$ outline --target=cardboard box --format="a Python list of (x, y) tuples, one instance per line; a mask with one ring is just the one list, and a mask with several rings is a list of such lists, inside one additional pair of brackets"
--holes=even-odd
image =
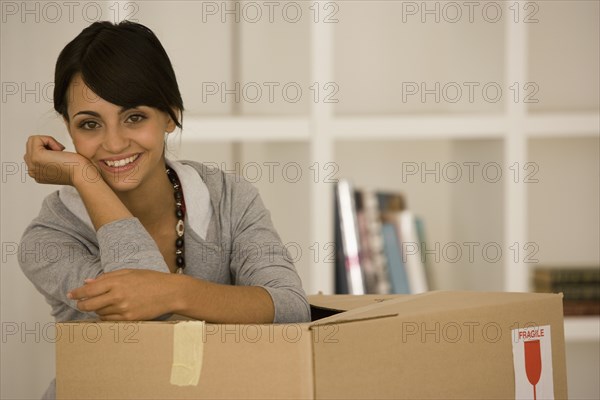
[(58, 324), (57, 359), (57, 398), (64, 399), (196, 399), (200, 398), (345, 399), (385, 398), (428, 399), (492, 399), (533, 398), (534, 380), (537, 399), (567, 398), (562, 296), (553, 294), (453, 292), (431, 292), (418, 295), (390, 296), (310, 296), (314, 315), (321, 318), (308, 324), (235, 325), (206, 324), (198, 321), (136, 322), (71, 322)]

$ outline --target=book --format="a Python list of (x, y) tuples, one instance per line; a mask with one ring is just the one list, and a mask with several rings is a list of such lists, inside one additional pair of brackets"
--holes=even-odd
[(600, 301), (600, 284), (576, 283), (557, 283), (549, 286), (541, 287), (536, 287), (536, 292), (551, 293), (563, 293), (564, 299), (567, 300), (595, 300)]
[(600, 315), (600, 300), (563, 300), (563, 312), (565, 316), (587, 316)]
[(596, 283), (600, 284), (600, 267), (541, 267), (537, 266), (534, 271), (534, 283), (537, 285), (550, 285), (554, 283)]
[(354, 190), (356, 213), (358, 232), (358, 241), (359, 247), (358, 252), (359, 258), (359, 262), (363, 271), (365, 293), (378, 293), (376, 272), (374, 268), (371, 248), (371, 244), (369, 242), (369, 230), (363, 197), (364, 193), (359, 190)]
[(423, 219), (415, 215), (415, 224), (418, 240), (420, 244), (421, 256), (423, 267), (428, 288), (434, 287), (433, 275), (430, 271), (426, 258), (423, 253), (426, 247), (426, 240), (424, 224)]
[(404, 197), (401, 193), (391, 192), (377, 192), (376, 196), (380, 213), (383, 219), (387, 216), (401, 211), (406, 209), (406, 202)]
[(421, 249), (422, 245), (419, 240), (417, 230), (417, 226), (414, 214), (408, 210), (404, 210), (396, 214), (396, 223), (400, 233), (400, 251), (402, 256), (402, 260), (405, 266), (409, 284), (410, 292), (414, 294), (428, 291), (428, 286), (424, 263), (422, 259)]
[(336, 251), (335, 278), (336, 294), (360, 294), (421, 293), (429, 290), (429, 281), (425, 263), (422, 259), (421, 250), (424, 240), (422, 221), (406, 209), (406, 203), (403, 195), (399, 193), (356, 189), (348, 179), (340, 179), (335, 187), (335, 210), (334, 215)]
[[(341, 259), (343, 259), (343, 269), (340, 261), (340, 267), (337, 273), (340, 274), (339, 279), (344, 279), (347, 286), (347, 294), (360, 295), (365, 294), (365, 288), (364, 279), (359, 257), (359, 240), (354, 191), (352, 185), (349, 180), (344, 179), (340, 179), (335, 187), (336, 189), (335, 196), (338, 210), (339, 242), (335, 245), (341, 247), (342, 252)], [(340, 282), (340, 288), (344, 284)]]
[(537, 266), (533, 272), (533, 287), (535, 292), (559, 293), (563, 293), (563, 305), (564, 315), (569, 316), (600, 315), (600, 267), (574, 267), (576, 266), (557, 267)]
[(391, 292), (395, 294), (411, 294), (408, 279), (400, 248), (400, 241), (397, 232), (396, 224), (389, 222), (384, 222), (382, 225), (382, 230), (384, 241), (384, 248), (388, 263), (388, 269), (391, 286)]
[(381, 294), (388, 294), (392, 292), (388, 269), (388, 260), (385, 254), (384, 247), (384, 241), (382, 229), (382, 218), (379, 210), (379, 206), (376, 193), (371, 190), (363, 190), (362, 193), (365, 219), (367, 228), (367, 240), (369, 248), (369, 254), (373, 272), (374, 282), (374, 288), (368, 293)]
[(349, 294), (346, 272), (345, 259), (343, 245), (341, 237), (342, 236), (338, 202), (337, 199), (337, 189), (336, 187), (334, 198), (334, 235), (336, 256), (335, 257), (335, 278), (334, 276), (335, 290), (335, 294)]

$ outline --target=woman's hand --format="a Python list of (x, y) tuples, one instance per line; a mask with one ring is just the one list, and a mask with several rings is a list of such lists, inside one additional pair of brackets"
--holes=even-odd
[(97, 176), (97, 171), (88, 172), (87, 168), (96, 168), (88, 159), (77, 153), (64, 151), (65, 147), (51, 136), (39, 135), (29, 136), (26, 146), (26, 151), (24, 158), (28, 168), (28, 174), (36, 180), (36, 182), (44, 184), (75, 185), (75, 179), (83, 177), (87, 174), (91, 176)]
[(173, 311), (172, 305), (177, 297), (177, 289), (172, 282), (174, 275), (166, 273), (148, 270), (123, 269), (104, 274), (95, 279), (86, 279), (85, 285), (69, 292), (66, 297), (77, 300), (77, 308), (84, 312), (96, 312), (102, 320), (150, 320)]

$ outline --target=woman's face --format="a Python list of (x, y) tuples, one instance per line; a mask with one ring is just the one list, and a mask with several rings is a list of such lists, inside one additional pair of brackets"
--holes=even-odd
[[(103, 178), (113, 190), (125, 192), (137, 188), (143, 181), (151, 181), (164, 173), (164, 162), (163, 153), (165, 132), (172, 132), (175, 128), (175, 124), (168, 114), (154, 108), (146, 106), (124, 109), (101, 98), (85, 85), (80, 75), (75, 75), (70, 85), (68, 93), (68, 111), (69, 121), (65, 121), (77, 152), (90, 160), (100, 171)], [(91, 180), (98, 177), (91, 171), (86, 173)]]

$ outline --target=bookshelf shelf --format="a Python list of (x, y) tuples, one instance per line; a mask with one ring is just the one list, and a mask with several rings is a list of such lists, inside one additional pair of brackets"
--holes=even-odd
[(564, 325), (565, 331), (565, 340), (568, 342), (593, 342), (597, 343), (600, 336), (600, 317), (594, 316), (576, 317), (565, 317)]
[(530, 114), (525, 121), (527, 135), (530, 137), (564, 137), (568, 132), (571, 136), (598, 137), (600, 133), (600, 115), (597, 113), (588, 112), (586, 113), (558, 113), (543, 115), (545, 114)]
[[(440, 114), (420, 116), (372, 116), (356, 117), (338, 116), (330, 119), (328, 128), (333, 138), (347, 140), (416, 140), (439, 139), (457, 140), (462, 139), (495, 139), (504, 137), (508, 124), (506, 117), (502, 115), (453, 115), (445, 116)], [(242, 117), (217, 117), (186, 115), (184, 133), (186, 142), (245, 141), (309, 141), (311, 134), (310, 117), (274, 117), (270, 116)], [(523, 130), (529, 138), (564, 137), (568, 134), (571, 137), (598, 137), (600, 128), (600, 114), (588, 112), (587, 113), (541, 114), (530, 114), (523, 119)]]
[(504, 115), (448, 115), (408, 116), (340, 117), (333, 118), (331, 127), (332, 135), (337, 139), (366, 139), (372, 140), (385, 139), (452, 139), (475, 138), (497, 138), (502, 136), (507, 124)]
[[(394, 139), (409, 140), (444, 139), (452, 140), (502, 138), (507, 130), (508, 123), (504, 115), (473, 115), (377, 116), (352, 117), (340, 116), (331, 118), (329, 129), (335, 139), (351, 140), (355, 139), (382, 140)], [(220, 117), (186, 115), (184, 133), (188, 142), (234, 141), (288, 141), (309, 140), (311, 130), (309, 117), (248, 116)], [(524, 119), (524, 129), (529, 137), (564, 137), (567, 131), (572, 136), (597, 137), (600, 120), (598, 114), (588, 113), (579, 114), (547, 115), (532, 115)]]
[(265, 142), (274, 141), (305, 141), (309, 139), (310, 133), (309, 118), (295, 117), (206, 117), (185, 115), (183, 135), (185, 141), (189, 143), (200, 142), (215, 142), (242, 141), (246, 142), (261, 141)]

